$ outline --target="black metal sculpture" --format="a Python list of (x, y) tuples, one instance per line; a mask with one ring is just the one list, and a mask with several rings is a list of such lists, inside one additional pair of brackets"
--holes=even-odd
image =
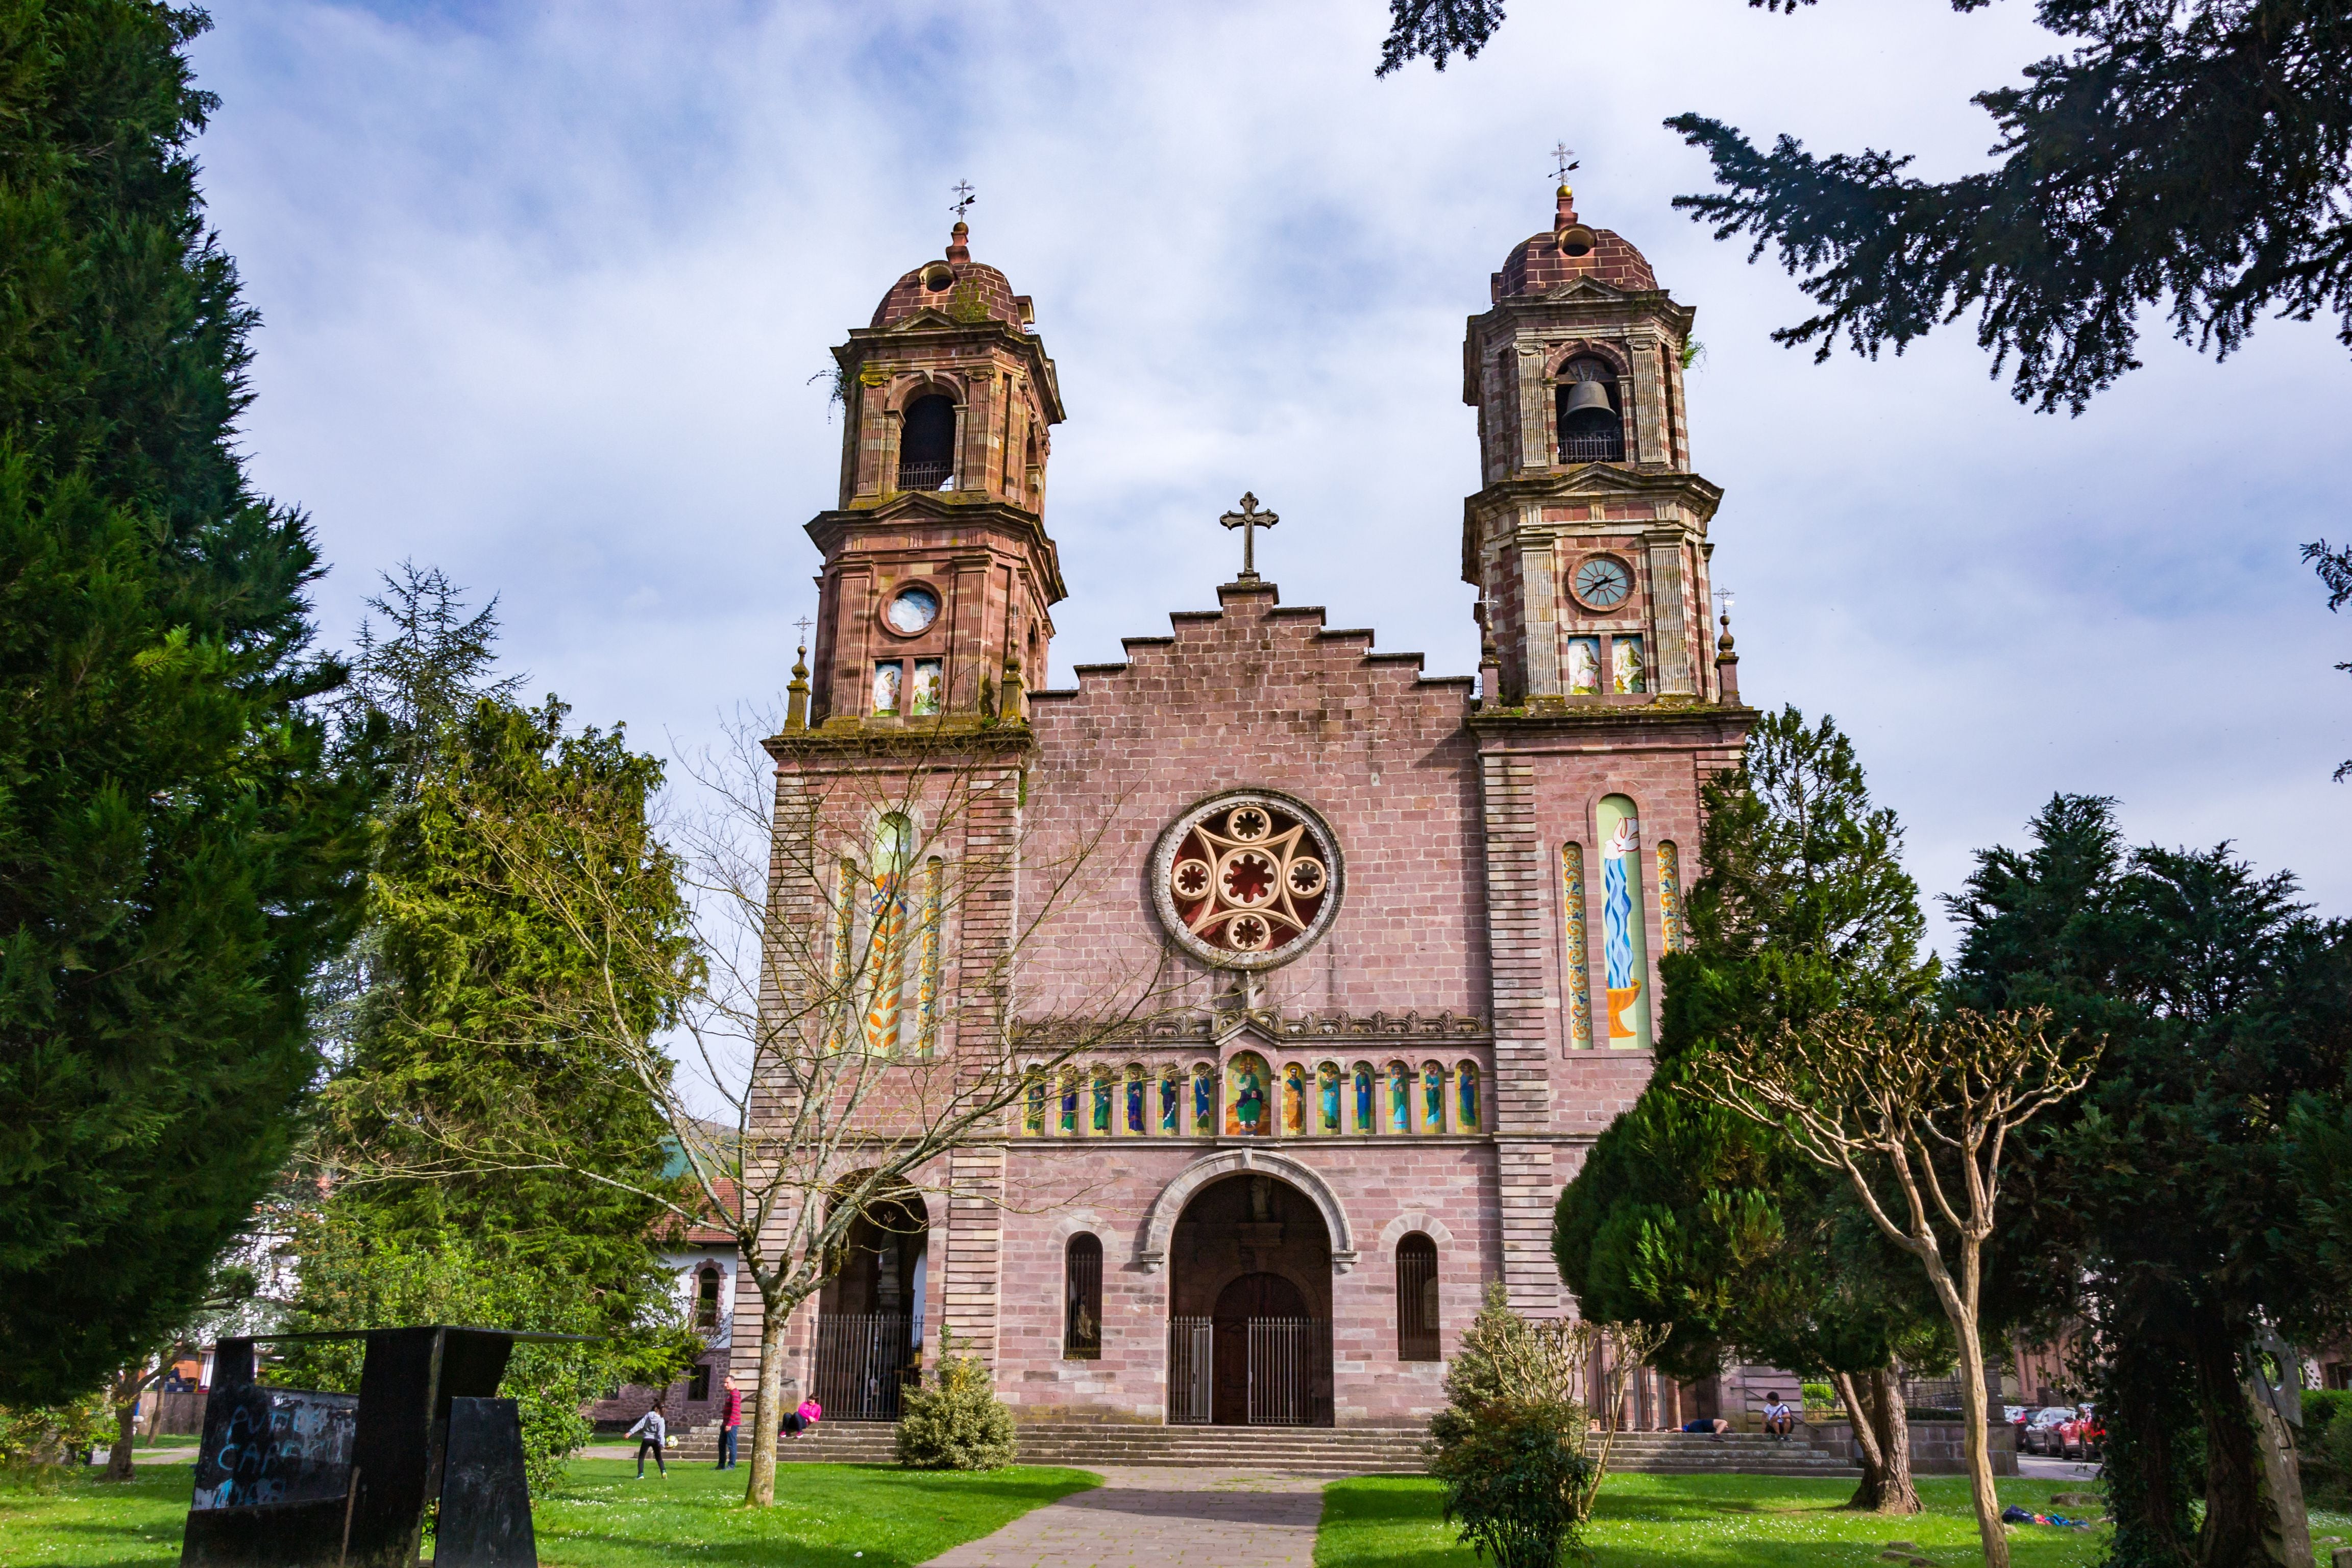
[[(436, 1325), (356, 1332), (223, 1340), (217, 1346), (181, 1568), (413, 1568), (418, 1562), (425, 1516), (437, 1499), (435, 1568), (537, 1568), (517, 1402), (495, 1396), (514, 1342), (573, 1340), (569, 1336)], [(255, 1381), (254, 1344), (302, 1339), (362, 1339), (367, 1342), (359, 1395), (264, 1386)]]

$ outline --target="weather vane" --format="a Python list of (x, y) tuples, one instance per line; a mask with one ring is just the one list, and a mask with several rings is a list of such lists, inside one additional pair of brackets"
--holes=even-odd
[(1244, 535), (1244, 555), (1243, 566), (1237, 581), (1246, 583), (1260, 581), (1254, 562), (1254, 538), (1256, 528), (1275, 526), (1279, 521), (1276, 512), (1258, 510), (1258, 502), (1253, 492), (1245, 492), (1241, 499), (1239, 510), (1227, 512), (1221, 517), (1221, 524), (1228, 529), (1241, 528)]
[(1568, 174), (1580, 167), (1580, 162), (1575, 157), (1574, 151), (1563, 142), (1556, 144), (1554, 154), (1557, 169), (1557, 178), (1561, 183), (1565, 183)]
[(977, 200), (975, 189), (967, 181), (960, 181), (952, 188), (959, 197), (952, 206), (960, 220), (965, 218), (969, 208)]

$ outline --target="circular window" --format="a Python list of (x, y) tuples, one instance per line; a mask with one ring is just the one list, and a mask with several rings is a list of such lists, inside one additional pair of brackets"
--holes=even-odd
[(1155, 902), (1164, 925), (1188, 952), (1220, 968), (1272, 968), (1298, 955), (1327, 929), (1337, 910), (1342, 876), (1338, 846), (1328, 826), (1307, 807), (1285, 796), (1255, 791), (1223, 795), (1196, 806), (1162, 833), (1150, 868)]
[(929, 265), (922, 273), (921, 279), (926, 289), (934, 291), (941, 291), (950, 288), (953, 281), (953, 273), (946, 263), (935, 262)]
[(1632, 584), (1630, 573), (1622, 563), (1608, 556), (1592, 556), (1580, 564), (1573, 574), (1571, 586), (1576, 598), (1587, 607), (1598, 611), (1612, 610), (1623, 604), (1630, 595)]
[(938, 595), (929, 589), (919, 586), (908, 586), (900, 589), (888, 602), (886, 610), (886, 621), (892, 630), (908, 636), (919, 633), (930, 626), (937, 617), (940, 606)]

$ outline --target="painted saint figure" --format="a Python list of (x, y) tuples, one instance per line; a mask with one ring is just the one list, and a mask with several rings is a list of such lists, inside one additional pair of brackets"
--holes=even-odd
[(1569, 640), (1569, 689), (1571, 695), (1597, 695), (1601, 692), (1600, 645), (1597, 637), (1576, 637)]
[(1256, 1134), (1267, 1131), (1269, 1079), (1264, 1061), (1253, 1053), (1242, 1053), (1232, 1059), (1229, 1068), (1229, 1091), (1227, 1135)]

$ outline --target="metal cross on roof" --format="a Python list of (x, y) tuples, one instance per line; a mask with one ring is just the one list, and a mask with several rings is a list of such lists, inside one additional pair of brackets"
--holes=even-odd
[(1563, 142), (1557, 144), (1554, 152), (1558, 180), (1564, 184), (1568, 174), (1580, 167), (1580, 162), (1575, 158), (1574, 151)]
[(1275, 526), (1279, 517), (1272, 511), (1260, 511), (1255, 493), (1245, 492), (1241, 499), (1239, 510), (1226, 512), (1220, 519), (1222, 525), (1228, 529), (1242, 528), (1244, 537), (1244, 552), (1243, 568), (1236, 581), (1253, 583), (1260, 580), (1254, 564), (1254, 538), (1256, 528)]
[(810, 618), (804, 616), (794, 624), (801, 633), (801, 639), (803, 646), (806, 642), (808, 630), (813, 624)]
[(976, 201), (976, 191), (968, 182), (960, 181), (952, 188), (959, 197), (952, 206), (960, 220), (964, 218), (970, 206)]

